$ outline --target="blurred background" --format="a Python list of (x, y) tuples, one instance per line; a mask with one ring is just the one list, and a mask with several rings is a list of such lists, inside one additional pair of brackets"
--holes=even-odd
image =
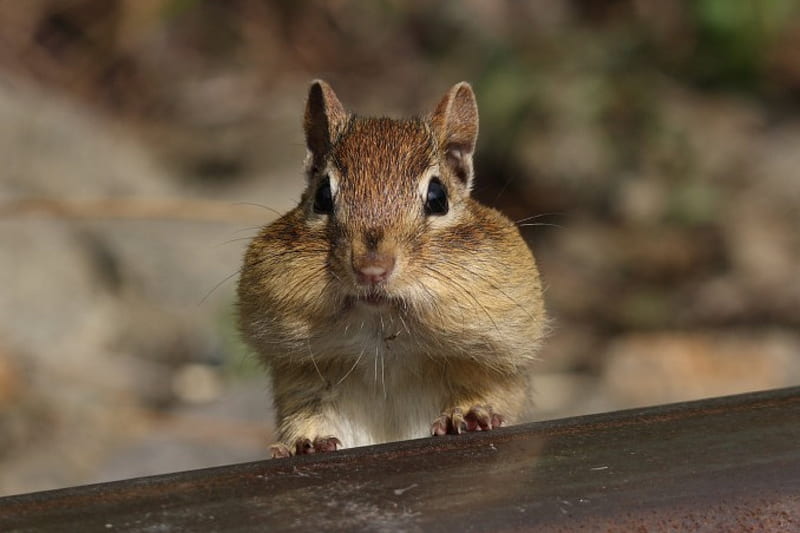
[(0, 0), (0, 495), (264, 458), (272, 429), (267, 378), (237, 338), (233, 307), (237, 270), (248, 238), (300, 198), (304, 149), (301, 120), (309, 80), (327, 78), (346, 106), (363, 114), (427, 113), (451, 84), (468, 79), (477, 91), (481, 115), (475, 195), (515, 219), (537, 255), (547, 288), (546, 299), (555, 327), (542, 356), (534, 401), (541, 419), (800, 384), (800, 0), (439, 1), (79, 0)]

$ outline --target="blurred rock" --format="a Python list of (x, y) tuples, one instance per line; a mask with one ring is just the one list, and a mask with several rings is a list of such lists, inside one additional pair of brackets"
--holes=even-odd
[(601, 386), (597, 379), (589, 375), (571, 372), (562, 373), (546, 373), (537, 375), (534, 380), (534, 390), (531, 395), (531, 420), (543, 420), (607, 411), (614, 407), (607, 402), (602, 394)]
[(206, 403), (214, 400), (220, 396), (223, 391), (223, 386), (220, 375), (210, 366), (195, 363), (182, 366), (177, 371), (173, 377), (172, 384), (172, 389), (176, 397), (182, 402), (196, 404)]
[(7, 200), (24, 196), (42, 196), (59, 198), (68, 194), (71, 198), (100, 197), (108, 195), (163, 195), (173, 191), (143, 144), (108, 120), (58, 94), (53, 94), (28, 83), (0, 72), (0, 149), (0, 157), (5, 163), (3, 178), (0, 182), (0, 199)]
[[(227, 252), (202, 239), (209, 239), (210, 232), (197, 224), (191, 230), (184, 225), (181, 235), (174, 234), (169, 222), (138, 222), (138, 230), (127, 235), (100, 221), (68, 221), (49, 218), (0, 218), (0, 278), (14, 281), (0, 291), (0, 324), (4, 348), (18, 349), (25, 357), (12, 359), (4, 352), (0, 354), (0, 492), (43, 489), (87, 479), (97, 467), (97, 460), (141, 430), (141, 409), (173, 402), (172, 372), (190, 359), (219, 359), (219, 341), (212, 333), (220, 304), (196, 310), (205, 292), (237, 267), (239, 251)], [(172, 194), (173, 188), (163, 172), (130, 135), (117, 130), (106, 121), (36, 90), (21, 91), (21, 85), (0, 85), (0, 154), (10, 165), (0, 182), (0, 203), (23, 197), (99, 197)], [(217, 258), (217, 270), (209, 269), (210, 261), (174, 244), (176, 241), (195, 243), (196, 248)], [(160, 242), (181, 250), (175, 256), (166, 255), (153, 248)], [(122, 238), (133, 249), (132, 257), (120, 251)], [(231, 285), (214, 297), (230, 301)], [(230, 235), (230, 228), (218, 229), (219, 243)], [(188, 273), (204, 271), (199, 280)]]
[(0, 411), (8, 409), (18, 397), (22, 395), (27, 385), (26, 380), (21, 371), (17, 362), (13, 360), (11, 355), (7, 350), (0, 338)]
[(800, 336), (793, 332), (773, 331), (765, 333), (734, 333), (723, 331), (690, 333), (670, 332), (625, 335), (614, 341), (608, 349), (603, 381), (614, 404), (620, 406), (637, 406), (672, 402), (796, 385), (800, 382)]
[(605, 335), (595, 330), (589, 325), (579, 322), (574, 322), (565, 317), (561, 317), (551, 321), (549, 333), (539, 355), (539, 359), (535, 365), (535, 374), (563, 373), (573, 371), (597, 370), (602, 363), (600, 356), (605, 340)]
[(629, 179), (623, 184), (616, 200), (615, 210), (625, 219), (635, 224), (653, 225), (662, 220), (667, 210), (667, 196), (666, 185), (656, 178), (645, 176), (638, 179)]
[(274, 416), (270, 407), (270, 393), (268, 385), (260, 379), (236, 382), (222, 391), (215, 399), (200, 403), (177, 406), (165, 412), (152, 413), (145, 419), (146, 430), (130, 437), (111, 454), (99, 460), (89, 482), (101, 482), (181, 470), (186, 470), (249, 461), (267, 459), (270, 444), (274, 442)]

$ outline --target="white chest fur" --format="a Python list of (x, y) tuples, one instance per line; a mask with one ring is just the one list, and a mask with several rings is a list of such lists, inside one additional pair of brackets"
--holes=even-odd
[(356, 387), (351, 386), (345, 394), (341, 395), (337, 401), (330, 404), (326, 407), (325, 417), (330, 423), (331, 433), (340, 439), (344, 447), (362, 446), (384, 442), (424, 437), (429, 435), (430, 425), (440, 410), (441, 396), (429, 388), (419, 387), (397, 391), (387, 388), (386, 393), (369, 385)]
[(314, 348), (321, 354), (337, 353), (348, 358), (353, 363), (340, 368), (340, 375), (324, 376), (331, 384), (329, 399), (324, 405), (322, 416), (332, 435), (340, 439), (345, 448), (428, 436), (432, 420), (441, 413), (445, 399), (446, 384), (441, 369), (444, 362), (434, 363), (421, 340), (397, 315), (372, 314), (351, 317), (340, 332)]

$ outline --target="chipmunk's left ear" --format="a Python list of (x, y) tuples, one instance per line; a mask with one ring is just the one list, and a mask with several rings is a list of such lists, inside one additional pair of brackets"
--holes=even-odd
[(317, 79), (313, 81), (309, 90), (304, 119), (304, 127), (306, 138), (306, 143), (311, 156), (309, 160), (311, 171), (321, 169), (331, 149), (339, 136), (346, 126), (349, 116), (333, 90), (325, 81)]
[(473, 165), (472, 160), (478, 134), (478, 110), (475, 96), (471, 87), (467, 82), (462, 82), (453, 86), (441, 100), (430, 118), (430, 123), (439, 143), (439, 147), (443, 152), (448, 166), (456, 176), (467, 188), (471, 188), (473, 179)]

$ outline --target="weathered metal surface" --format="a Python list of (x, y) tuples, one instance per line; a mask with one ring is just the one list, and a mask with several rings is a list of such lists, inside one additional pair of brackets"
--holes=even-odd
[(334, 454), (267, 461), (18, 496), (0, 499), (0, 531), (319, 531), (340, 530), (395, 531), (800, 531), (800, 387), (712, 400), (539, 423), (462, 436), (433, 438), (338, 452)]

